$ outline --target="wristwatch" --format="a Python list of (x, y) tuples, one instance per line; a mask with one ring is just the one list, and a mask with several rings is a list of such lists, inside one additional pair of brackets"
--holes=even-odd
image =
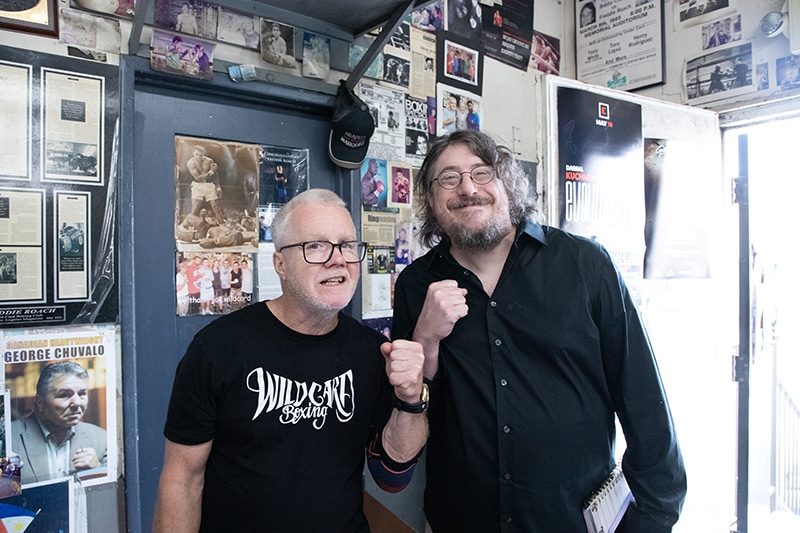
[(410, 413), (417, 414), (426, 412), (428, 406), (429, 394), (429, 389), (427, 384), (423, 383), (419, 402), (414, 403), (410, 403), (400, 400), (395, 394), (394, 401), (394, 407), (399, 410)]

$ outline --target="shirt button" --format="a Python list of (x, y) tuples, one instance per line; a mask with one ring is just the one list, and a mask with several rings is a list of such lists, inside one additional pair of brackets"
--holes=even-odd
[(496, 339), (495, 341), (495, 345), (499, 347), (500, 346), (502, 345), (502, 341), (500, 339)]
[(494, 308), (497, 307), (497, 302), (495, 301), (491, 301), (490, 304), (490, 306)]
[(505, 521), (508, 525), (509, 524), (513, 523), (513, 519), (511, 517), (507, 517)]
[(505, 480), (509, 480), (511, 477), (510, 473), (506, 472), (503, 476)]
[(501, 386), (506, 387), (508, 383), (506, 379), (501, 379), (500, 382)]
[(505, 424), (502, 429), (504, 433), (509, 433), (511, 430), (510, 426), (506, 425)]

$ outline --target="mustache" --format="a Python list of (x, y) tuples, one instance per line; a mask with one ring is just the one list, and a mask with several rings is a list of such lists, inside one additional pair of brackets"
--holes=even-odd
[(476, 206), (487, 205), (493, 203), (492, 197), (471, 196), (467, 197), (459, 197), (446, 203), (448, 209), (456, 209), (469, 206)]

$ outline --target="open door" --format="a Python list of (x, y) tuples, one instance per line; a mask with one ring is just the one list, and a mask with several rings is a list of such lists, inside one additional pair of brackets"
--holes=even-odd
[(800, 127), (800, 117), (761, 121), (755, 124), (726, 129), (723, 137), (728, 175), (736, 176), (735, 194), (738, 210), (740, 282), (739, 287), (740, 336), (739, 353), (734, 366), (738, 391), (737, 474), (736, 519), (730, 530), (739, 533), (750, 531), (791, 532), (800, 531), (800, 353), (800, 285), (797, 280), (800, 263), (800, 252), (790, 236), (797, 219), (797, 200), (800, 189), (795, 169), (796, 133)]

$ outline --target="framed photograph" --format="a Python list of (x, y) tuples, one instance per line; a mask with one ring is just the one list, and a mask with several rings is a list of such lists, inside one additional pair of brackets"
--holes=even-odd
[(442, 84), (437, 84), (437, 128), (436, 135), (441, 136), (457, 130), (480, 130), (483, 115), (480, 96), (475, 94)]
[(664, 2), (660, 0), (637, 0), (633, 2), (622, 0), (599, 2), (595, 0), (575, 0), (576, 50), (577, 79), (584, 82), (615, 89), (632, 90), (663, 83), (665, 79), (664, 28)]
[(450, 32), (437, 32), (437, 57), (444, 57), (445, 61), (438, 61), (436, 66), (437, 70), (437, 82), (453, 86), (457, 88), (477, 94), (482, 94), (482, 86), (484, 55), (483, 50), (472, 43), (457, 35)]
[(755, 91), (754, 61), (751, 41), (744, 43), (715, 48), (711, 51), (687, 60), (684, 74), (685, 102), (694, 105), (739, 95)]
[(0, 27), (19, 31), (57, 37), (58, 35), (58, 21), (57, 0), (25, 0), (21, 1), (13, 0), (0, 0)]

